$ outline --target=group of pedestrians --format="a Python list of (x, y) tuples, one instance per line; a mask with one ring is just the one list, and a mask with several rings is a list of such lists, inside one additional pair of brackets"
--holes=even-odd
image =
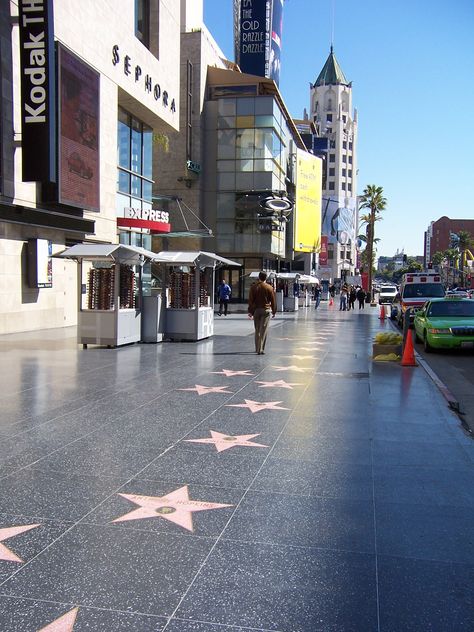
[(341, 288), (340, 297), (340, 302), (339, 311), (347, 311), (354, 310), (356, 301), (357, 300), (359, 304), (359, 310), (365, 308), (366, 293), (361, 286), (349, 285), (346, 283), (344, 283)]

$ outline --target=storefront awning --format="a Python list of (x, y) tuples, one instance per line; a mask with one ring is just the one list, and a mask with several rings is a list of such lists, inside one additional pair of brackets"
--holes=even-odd
[[(268, 271), (270, 272), (266, 272), (268, 281), (274, 278), (275, 278), (276, 274), (274, 271)], [(260, 272), (256, 271), (254, 271), (249, 274), (249, 278), (253, 278), (252, 279), (260, 277), (259, 276)]]
[(163, 251), (155, 255), (154, 261), (167, 263), (171, 265), (195, 265), (201, 268), (225, 266), (239, 267), (242, 265), (238, 263), (215, 254), (203, 251), (192, 251), (188, 252), (184, 251)]
[(316, 277), (312, 275), (304, 275), (304, 274), (300, 276), (299, 281), (300, 283), (305, 284), (319, 284), (319, 279)]
[(158, 255), (143, 248), (139, 247), (121, 244), (77, 244), (53, 256), (79, 261), (83, 260), (92, 261), (101, 261), (108, 260), (124, 264), (133, 265), (145, 260), (157, 260)]
[(296, 281), (294, 280), (299, 280), (302, 275), (300, 273), (296, 272), (279, 272), (281, 273), (277, 273), (276, 277), (277, 279), (286, 280), (291, 280)]

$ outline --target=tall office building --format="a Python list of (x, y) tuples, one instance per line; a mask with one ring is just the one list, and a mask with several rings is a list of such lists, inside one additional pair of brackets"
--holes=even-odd
[(336, 58), (331, 45), (330, 53), (318, 77), (310, 89), (310, 116), (318, 131), (318, 135), (327, 140), (326, 169), (323, 187), (322, 216), (322, 243), (325, 254), (324, 258), (320, 257), (320, 276), (331, 280), (344, 279), (356, 271), (357, 204), (357, 111), (352, 109), (352, 84), (346, 78)]

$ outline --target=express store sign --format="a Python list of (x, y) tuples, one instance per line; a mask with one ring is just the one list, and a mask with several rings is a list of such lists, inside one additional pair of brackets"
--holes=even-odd
[(124, 217), (117, 217), (117, 226), (121, 228), (136, 229), (146, 229), (153, 233), (169, 233), (171, 228), (169, 221), (169, 213), (165, 211), (150, 209), (142, 209), (130, 207), (124, 208)]

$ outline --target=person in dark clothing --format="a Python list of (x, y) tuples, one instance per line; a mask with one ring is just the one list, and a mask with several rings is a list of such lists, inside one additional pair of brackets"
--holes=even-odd
[(317, 284), (316, 283), (314, 290), (315, 309), (317, 309), (320, 303), (321, 297), (321, 289), (319, 285)]
[(365, 292), (362, 287), (360, 287), (357, 292), (357, 299), (359, 303), (359, 311), (362, 307), (363, 310), (365, 307), (365, 300), (366, 296)]
[(276, 301), (275, 292), (272, 286), (266, 282), (267, 274), (264, 272), (259, 272), (259, 282), (253, 284), (250, 289), (248, 303), (248, 316), (254, 320), (255, 336), (255, 352), (260, 355), (264, 353), (270, 316), (274, 319), (276, 312)]
[(348, 310), (354, 310), (357, 293), (355, 287), (351, 285), (348, 297)]
[(225, 279), (223, 279), (220, 284), (218, 289), (219, 305), (219, 310), (218, 315), (221, 316), (223, 312), (226, 317), (228, 313), (228, 304), (230, 299), (231, 293), (231, 287), (227, 284)]

